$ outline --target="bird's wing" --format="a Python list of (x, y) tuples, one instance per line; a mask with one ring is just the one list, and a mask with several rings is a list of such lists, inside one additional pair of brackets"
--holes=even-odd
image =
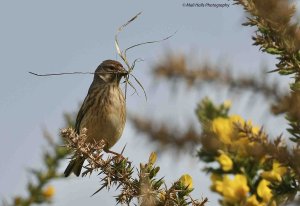
[(92, 84), (88, 91), (88, 93), (84, 100), (80, 109), (77, 115), (75, 126), (75, 130), (79, 135), (80, 131), (80, 126), (82, 119), (83, 121), (84, 116), (91, 107), (95, 102), (94, 103), (95, 99), (96, 98), (92, 98), (97, 94), (95, 94), (96, 90), (95, 87), (92, 87)]

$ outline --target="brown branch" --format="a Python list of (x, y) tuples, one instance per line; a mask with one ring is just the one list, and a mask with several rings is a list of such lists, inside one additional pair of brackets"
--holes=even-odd
[[(192, 190), (182, 183), (180, 179), (172, 184), (169, 189), (166, 186), (162, 188), (164, 182), (163, 178), (156, 179), (156, 176), (160, 168), (154, 165), (156, 158), (156, 154), (151, 154), (149, 158), (148, 163), (144, 164), (141, 163), (139, 169), (133, 167), (129, 161), (121, 155), (114, 155), (111, 157), (103, 158), (103, 150), (105, 146), (105, 142), (104, 141), (97, 143), (90, 143), (86, 142), (87, 137), (85, 128), (80, 131), (80, 135), (77, 134), (74, 129), (68, 128), (61, 131), (61, 136), (67, 140), (67, 147), (71, 149), (74, 153), (74, 158), (80, 156), (86, 158), (89, 164), (85, 167), (86, 171), (82, 174), (86, 175), (96, 171), (100, 170), (101, 180), (102, 186), (93, 194), (95, 194), (105, 188), (109, 189), (111, 185), (114, 185), (121, 190), (120, 194), (116, 196), (116, 202), (123, 204), (130, 205), (135, 198), (139, 206), (161, 206), (165, 205), (176, 206), (184, 206), (188, 205), (197, 206), (201, 206), (205, 204), (205, 201), (195, 201), (191, 202), (191, 198), (189, 195)], [(137, 178), (133, 178), (133, 171), (137, 169), (138, 173)]]
[(182, 55), (167, 54), (165, 59), (156, 65), (154, 67), (154, 74), (156, 77), (160, 77), (176, 83), (176, 80), (182, 80), (186, 82), (190, 86), (196, 86), (200, 85), (204, 83), (210, 83), (226, 85), (231, 89), (242, 90), (249, 90), (261, 94), (267, 98), (271, 98), (277, 101), (283, 97), (279, 90), (279, 86), (277, 82), (273, 82), (271, 85), (266, 79), (266, 73), (262, 73), (262, 74), (259, 78), (255, 76), (241, 75), (235, 78), (233, 74), (230, 70), (225, 71), (211, 65), (207, 63), (205, 64), (199, 65), (193, 68), (189, 67), (187, 63), (189, 60), (186, 56)]
[(159, 124), (161, 126), (157, 126), (157, 122), (156, 125), (153, 120), (148, 119), (135, 116), (129, 116), (130, 121), (132, 122), (136, 130), (141, 133), (146, 134), (149, 139), (154, 142), (159, 143), (161, 150), (165, 149), (165, 147), (170, 147), (168, 148), (179, 150), (183, 149), (191, 151), (193, 151), (194, 148), (199, 145), (199, 135), (193, 127), (190, 127), (187, 131), (183, 133), (179, 130), (169, 128), (169, 125), (163, 124)]

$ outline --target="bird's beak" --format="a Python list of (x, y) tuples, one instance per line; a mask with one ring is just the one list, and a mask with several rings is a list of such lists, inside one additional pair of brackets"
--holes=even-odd
[(122, 67), (118, 73), (119, 74), (122, 76), (126, 76), (128, 73), (128, 71), (124, 68)]

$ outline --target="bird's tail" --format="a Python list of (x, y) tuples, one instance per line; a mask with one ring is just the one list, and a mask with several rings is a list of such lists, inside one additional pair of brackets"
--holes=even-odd
[(65, 177), (68, 177), (72, 172), (77, 176), (79, 176), (81, 172), (82, 167), (85, 160), (85, 158), (83, 157), (78, 157), (75, 159), (71, 160), (69, 164), (65, 170), (64, 173)]

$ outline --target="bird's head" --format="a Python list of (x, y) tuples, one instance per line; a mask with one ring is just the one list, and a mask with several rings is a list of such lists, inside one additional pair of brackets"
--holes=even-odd
[(126, 69), (124, 68), (120, 62), (113, 60), (105, 60), (99, 65), (95, 71), (94, 77), (94, 81), (98, 81), (104, 83), (115, 83), (119, 84), (122, 77), (127, 75), (128, 73)]

